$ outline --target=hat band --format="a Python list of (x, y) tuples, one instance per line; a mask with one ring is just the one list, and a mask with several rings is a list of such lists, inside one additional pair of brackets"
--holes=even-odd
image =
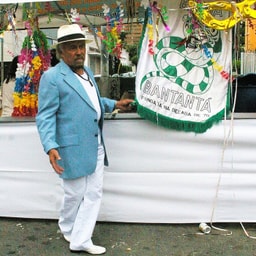
[(58, 42), (60, 43), (66, 41), (74, 40), (75, 39), (79, 39), (84, 40), (85, 38), (85, 36), (84, 35), (79, 33), (80, 34), (73, 34), (69, 35), (59, 38), (58, 37)]

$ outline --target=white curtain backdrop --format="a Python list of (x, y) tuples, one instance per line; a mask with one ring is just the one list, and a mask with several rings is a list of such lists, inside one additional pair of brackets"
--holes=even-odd
[[(198, 223), (203, 221), (224, 222), (256, 222), (256, 216), (256, 157), (256, 137), (255, 133), (256, 119), (235, 119), (233, 126), (233, 133), (223, 149), (224, 141), (229, 132), (230, 120), (224, 121), (202, 134), (179, 132), (158, 127), (150, 122), (138, 118), (134, 119), (105, 120), (105, 136), (110, 166), (105, 169), (104, 193), (99, 220), (104, 221), (156, 223)], [(2, 117), (0, 128), (0, 216), (34, 218), (57, 219), (62, 195), (61, 182), (50, 166), (47, 155), (43, 152), (34, 122), (4, 122)]]

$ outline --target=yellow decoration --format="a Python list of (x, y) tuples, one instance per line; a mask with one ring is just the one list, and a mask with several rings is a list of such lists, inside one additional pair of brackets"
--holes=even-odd
[(154, 36), (153, 37), (154, 34), (153, 29), (153, 25), (149, 24), (147, 24), (148, 30), (148, 34), (149, 40), (153, 40)]
[(33, 64), (33, 68), (36, 70), (37, 70), (41, 67), (42, 63), (41, 62), (41, 58), (39, 56), (35, 56), (32, 60), (31, 63)]
[[(246, 18), (256, 18), (256, 10), (251, 8), (256, 4), (256, 0), (245, 0), (241, 2), (237, 3), (234, 1), (229, 2), (225, 1), (206, 2), (202, 3), (203, 7), (200, 4), (200, 11), (198, 11), (198, 2), (195, 0), (189, 0), (189, 6), (198, 19), (208, 27), (219, 30), (225, 30), (231, 28), (238, 22)], [(226, 19), (222, 20), (218, 20), (213, 17), (210, 13), (217, 10), (221, 10), (230, 12), (232, 14)]]
[(14, 103), (14, 107), (19, 107), (20, 103), (20, 93), (16, 92), (14, 92), (13, 95)]

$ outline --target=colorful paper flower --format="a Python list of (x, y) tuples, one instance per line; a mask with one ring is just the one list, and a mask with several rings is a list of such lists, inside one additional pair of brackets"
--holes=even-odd
[(28, 34), (24, 40), (22, 49), (20, 53), (18, 66), (16, 72), (16, 79), (14, 91), (13, 96), (14, 102), (14, 106), (12, 116), (34, 116), (37, 114), (38, 98), (38, 91), (39, 83), (42, 73), (49, 68), (51, 56), (48, 48), (48, 44), (45, 34), (34, 24), (38, 24), (34, 19), (32, 23), (36, 26), (31, 26), (31, 20), (26, 22), (26, 26)]
[(123, 19), (124, 13), (121, 2), (117, 0), (117, 5), (115, 13), (115, 16), (111, 16), (110, 9), (105, 3), (102, 7), (105, 20), (107, 24), (106, 27), (106, 33), (104, 34), (96, 29), (95, 28), (95, 33), (102, 41), (105, 45), (108, 52), (109, 53), (116, 56), (116, 57), (120, 59), (121, 58), (122, 46), (122, 41), (120, 37), (123, 27)]

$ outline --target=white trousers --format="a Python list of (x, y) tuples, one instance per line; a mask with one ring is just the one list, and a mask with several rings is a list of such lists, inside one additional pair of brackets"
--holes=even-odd
[(102, 195), (103, 183), (104, 157), (104, 149), (101, 144), (98, 149), (98, 157), (96, 169), (91, 175), (72, 180), (67, 180), (63, 179), (63, 184), (64, 194), (62, 206), (60, 213), (59, 224), (60, 229), (63, 235), (70, 239), (70, 250), (82, 250), (88, 248), (93, 244), (91, 239), (93, 232), (96, 223), (100, 208)]

